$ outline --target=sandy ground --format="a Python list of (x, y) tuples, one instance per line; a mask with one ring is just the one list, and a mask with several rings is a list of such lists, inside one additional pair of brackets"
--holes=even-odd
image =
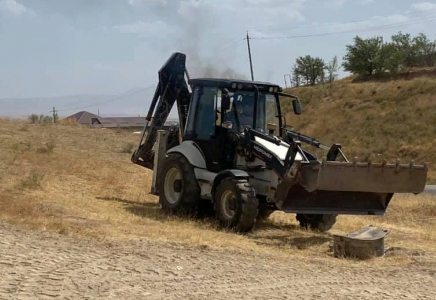
[(320, 299), (436, 299), (436, 267), (433, 263), (417, 262), (406, 266), (386, 267), (378, 267), (376, 261), (363, 263), (357, 262), (343, 263), (314, 261), (282, 256), (275, 257), (265, 254), (210, 249), (206, 247), (189, 247), (178, 244), (143, 241), (133, 242), (98, 242), (94, 240), (79, 239), (47, 232), (36, 232), (0, 223), (0, 299), (51, 299), (55, 298), (70, 299), (208, 299), (294, 299), (299, 298)]

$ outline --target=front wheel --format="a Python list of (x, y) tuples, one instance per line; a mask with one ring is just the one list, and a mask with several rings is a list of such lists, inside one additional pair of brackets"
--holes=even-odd
[(232, 228), (239, 232), (249, 232), (254, 226), (258, 210), (258, 200), (256, 197), (254, 188), (249, 184), (247, 180), (243, 179), (225, 178), (219, 184), (215, 196), (215, 210), (218, 218), (222, 226), (226, 228)]
[(324, 232), (330, 230), (333, 226), (335, 224), (337, 215), (333, 214), (297, 214), (296, 217), (297, 221), (299, 222), (301, 227), (308, 229), (309, 228), (316, 231)]
[(176, 153), (171, 153), (165, 160), (160, 174), (159, 185), (159, 201), (162, 207), (165, 211), (173, 213), (182, 212), (194, 212), (197, 210), (200, 200), (200, 189), (196, 179), (193, 167), (183, 155)]

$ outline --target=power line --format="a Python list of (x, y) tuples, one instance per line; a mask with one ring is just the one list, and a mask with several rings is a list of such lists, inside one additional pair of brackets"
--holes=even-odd
[(405, 22), (388, 24), (351, 30), (335, 31), (323, 33), (319, 33), (299, 35), (283, 36), (261, 37), (250, 37), (250, 39), (261, 39), (265, 40), (274, 39), (286, 39), (299, 38), (314, 37), (334, 35), (339, 34), (350, 33), (363, 32), (377, 30), (382, 29), (386, 29), (400, 27), (406, 25), (412, 25), (422, 23), (431, 22), (436, 20), (436, 15), (432, 15), (425, 18), (410, 20)]
[[(74, 106), (76, 105), (84, 102), (84, 100), (81, 100), (76, 102), (70, 103), (62, 108), (62, 110), (68, 110), (68, 107)], [(92, 101), (100, 98), (105, 97), (105, 95), (99, 95), (101, 96), (97, 96), (90, 99), (86, 100), (86, 102)]]
[[(100, 96), (93, 97), (89, 99), (86, 100), (81, 100), (74, 102), (66, 104), (68, 105), (62, 106), (61, 105), (61, 110), (63, 111), (67, 110), (71, 110), (75, 108), (69, 108), (71, 107), (84, 102), (85, 101), (88, 103), (91, 101), (106, 97), (109, 95), (98, 95)], [(149, 79), (146, 81), (150, 81), (154, 79)], [(147, 88), (143, 88), (143, 89), (147, 89), (150, 87), (145, 87)]]
[(119, 95), (114, 98), (112, 98), (108, 100), (96, 103), (94, 103), (87, 105), (77, 107), (66, 109), (57, 110), (62, 112), (75, 110), (87, 108), (101, 105), (110, 103), (123, 99), (127, 96), (131, 96), (150, 89), (155, 87), (155, 85), (151, 85), (137, 90), (136, 90), (130, 93), (126, 93), (121, 95)]

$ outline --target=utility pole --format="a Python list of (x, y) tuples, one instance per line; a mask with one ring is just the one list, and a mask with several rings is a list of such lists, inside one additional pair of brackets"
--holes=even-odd
[(56, 123), (57, 115), (57, 111), (54, 106), (52, 110), (53, 118), (53, 123)]
[(252, 81), (254, 81), (254, 77), (253, 70), (252, 60), (250, 44), (250, 38), (247, 30), (247, 34), (246, 37), (248, 50), (250, 66), (251, 73), (251, 77)]

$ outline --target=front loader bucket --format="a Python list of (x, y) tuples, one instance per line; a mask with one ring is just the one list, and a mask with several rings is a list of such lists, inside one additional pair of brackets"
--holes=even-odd
[(412, 163), (405, 165), (398, 162), (394, 164), (387, 164), (383, 163), (375, 164), (352, 162), (325, 161), (321, 163), (317, 161), (302, 163), (295, 177), (286, 176), (282, 182), (278, 185), (276, 193), (276, 204), (282, 211), (309, 214), (362, 214), (379, 215), (384, 214), (391, 198), (394, 193), (419, 193), (424, 191), (427, 174), (427, 165), (416, 165)]

